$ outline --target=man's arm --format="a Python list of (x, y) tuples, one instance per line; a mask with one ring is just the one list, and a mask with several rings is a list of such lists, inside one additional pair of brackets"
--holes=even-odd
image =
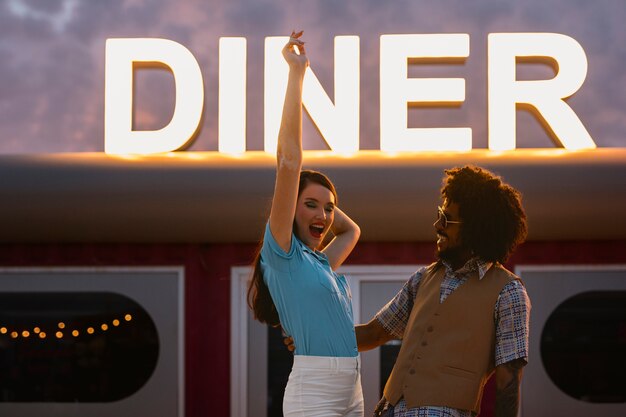
[(388, 333), (376, 318), (372, 318), (367, 324), (356, 325), (355, 328), (358, 350), (359, 352), (371, 350), (384, 344), (395, 337)]
[[(415, 297), (421, 276), (425, 268), (422, 268), (414, 273), (392, 300), (388, 303), (366, 324), (356, 325), (355, 329), (358, 351), (365, 351), (373, 349), (382, 345), (392, 339), (401, 339), (413, 306), (413, 301)], [(284, 343), (290, 351), (294, 351), (293, 339), (289, 337), (283, 339)], [(384, 327), (382, 323), (386, 323)]]
[(529, 347), (528, 342), (531, 304), (523, 284), (518, 280), (513, 280), (503, 288), (496, 304), (495, 320), (496, 324), (496, 344), (495, 349), (496, 373), (496, 417), (516, 417), (519, 406), (519, 394), (523, 368), (527, 362)]
[(496, 384), (495, 417), (516, 417), (518, 413), (520, 385), (522, 376), (523, 367), (527, 362), (523, 359), (518, 359), (496, 366), (495, 372)]
[(393, 339), (402, 339), (410, 315), (412, 310), (415, 297), (424, 268), (421, 268), (413, 274), (400, 290), (367, 324), (355, 326), (358, 351), (367, 351), (378, 347)]
[[(374, 318), (368, 323), (355, 326), (356, 337), (357, 341), (358, 351), (365, 351), (373, 349), (382, 345), (395, 337), (386, 331), (376, 318)], [(283, 341), (289, 351), (294, 351), (295, 347), (293, 343), (293, 338), (289, 337), (285, 337)]]

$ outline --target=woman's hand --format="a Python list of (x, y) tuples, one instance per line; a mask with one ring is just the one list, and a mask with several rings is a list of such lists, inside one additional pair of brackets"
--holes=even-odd
[(357, 232), (360, 236), (360, 230), (357, 224), (350, 218), (341, 210), (337, 206), (334, 209), (334, 218), (333, 222), (331, 226), (331, 231), (335, 236), (340, 235), (347, 232)]
[(335, 236), (327, 246), (322, 250), (327, 256), (332, 269), (335, 270), (343, 263), (357, 243), (361, 232), (359, 226), (339, 208), (335, 206), (334, 211), (334, 220), (330, 230)]
[(309, 61), (307, 57), (303, 41), (299, 40), (304, 31), (296, 32), (298, 33), (292, 31), (288, 43), (284, 47), (282, 51), (283, 56), (292, 71), (299, 71), (303, 74), (306, 69), (309, 65)]

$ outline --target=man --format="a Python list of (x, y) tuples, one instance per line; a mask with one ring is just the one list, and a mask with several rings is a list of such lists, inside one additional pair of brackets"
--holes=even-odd
[(521, 281), (501, 265), (525, 238), (527, 226), (519, 192), (485, 169), (467, 166), (444, 171), (446, 175), (441, 192), (443, 206), (438, 208), (435, 229), (438, 238), (436, 252), (437, 262), (414, 273), (397, 295), (367, 324), (355, 326), (359, 352), (373, 349), (392, 339), (402, 339), (403, 343), (397, 361), (384, 389), (384, 395), (375, 412), (376, 416), (415, 417), (469, 417), (478, 414), (484, 385), (495, 371), (496, 389), (495, 417), (513, 417), (517, 415), (522, 368), (527, 363), (530, 302)]
[(404, 339), (395, 365), (384, 389), (384, 395), (374, 415), (402, 417), (468, 417), (478, 414), (484, 385), (495, 369), (496, 387), (495, 417), (512, 417), (517, 415), (522, 368), (527, 363), (530, 302), (521, 281), (501, 265), (526, 235), (526, 218), (519, 193), (488, 171), (477, 167), (468, 166), (447, 170), (441, 191), (443, 206), (438, 208), (437, 219), (434, 225), (437, 236), (437, 262), (416, 272), (393, 299), (367, 324), (355, 326), (359, 351), (374, 349), (392, 339)]

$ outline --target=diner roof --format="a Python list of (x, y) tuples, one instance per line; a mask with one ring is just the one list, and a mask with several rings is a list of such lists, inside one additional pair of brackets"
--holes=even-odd
[[(0, 159), (0, 241), (5, 243), (148, 242), (247, 242), (259, 240), (268, 214), (275, 176), (275, 157), (261, 152), (249, 152), (238, 157), (211, 152), (177, 152), (168, 154), (147, 156), (113, 156), (97, 153), (2, 155)], [(529, 240), (601, 240), (626, 238), (626, 148), (604, 148), (587, 151), (569, 151), (561, 149), (522, 149), (500, 153), (484, 150), (475, 150), (465, 153), (403, 153), (391, 155), (375, 151), (362, 151), (356, 156), (343, 156), (321, 151), (306, 151), (303, 166), (325, 172), (336, 184), (339, 194), (339, 205), (362, 227), (362, 241), (430, 241), (434, 239), (433, 223), (440, 200), (439, 191), (444, 169), (469, 164), (485, 167), (500, 175), (523, 194), (523, 201), (529, 220)]]

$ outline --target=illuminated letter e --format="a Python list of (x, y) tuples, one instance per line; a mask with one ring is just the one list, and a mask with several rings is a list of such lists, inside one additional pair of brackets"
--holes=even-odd
[[(488, 37), (488, 90), (489, 146), (490, 150), (503, 151), (515, 149), (516, 117), (516, 104), (522, 105), (536, 116), (557, 145), (561, 144), (564, 148), (575, 150), (596, 148), (595, 143), (574, 111), (565, 101), (581, 87), (585, 79), (587, 71), (587, 59), (582, 46), (574, 39), (565, 35), (553, 33), (490, 33)], [(518, 58), (523, 61), (549, 63), (554, 69), (556, 74), (554, 78), (545, 80), (516, 80), (516, 65)]]

